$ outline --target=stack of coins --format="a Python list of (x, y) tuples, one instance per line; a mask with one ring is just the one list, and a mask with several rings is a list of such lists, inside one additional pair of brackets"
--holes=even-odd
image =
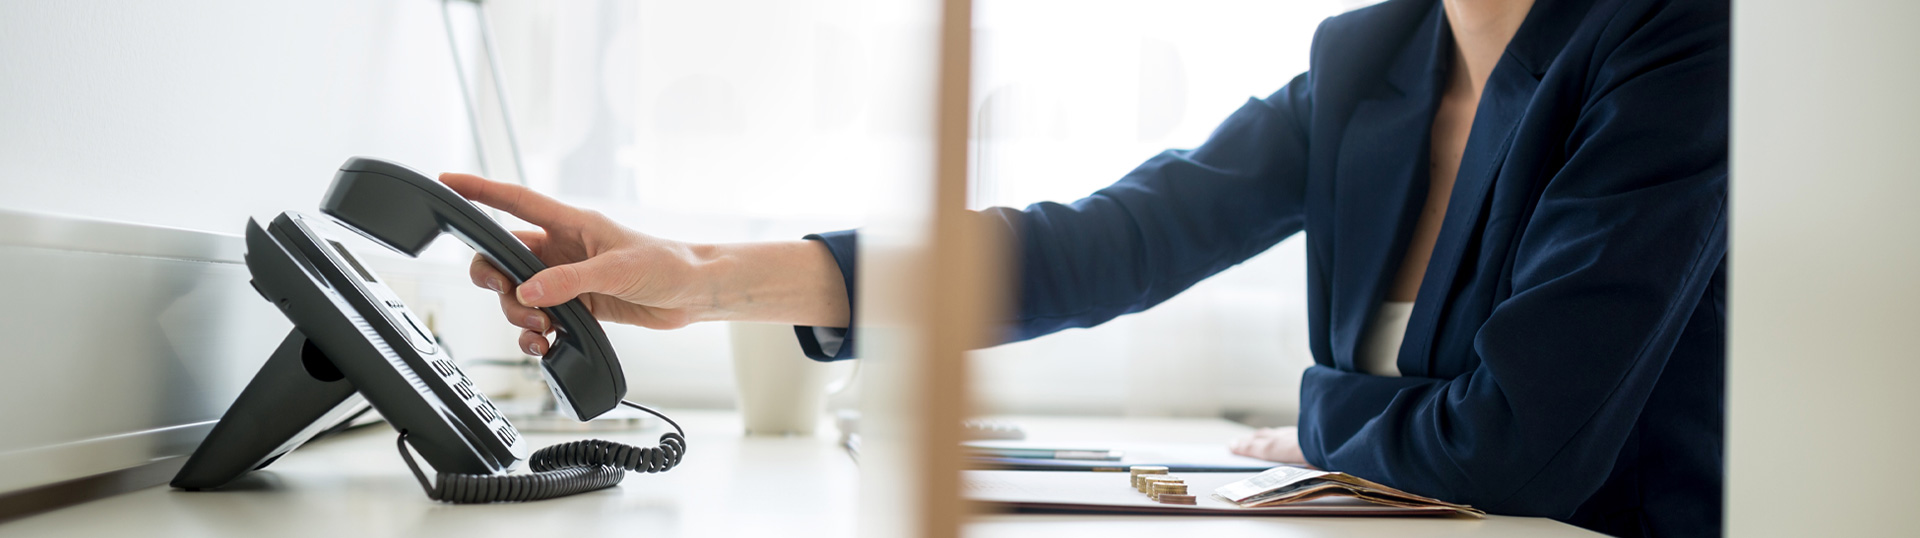
[(1194, 496), (1189, 493), (1185, 482), (1157, 481), (1153, 485), (1153, 489), (1149, 496), (1153, 500), (1166, 504), (1182, 504), (1191, 505), (1196, 504)]
[(1135, 489), (1144, 492), (1141, 482), (1142, 476), (1153, 475), (1165, 475), (1169, 472), (1168, 468), (1164, 466), (1148, 465), (1136, 465), (1130, 467), (1130, 485)]
[(1155, 481), (1152, 486), (1149, 496), (1157, 500), (1160, 496), (1170, 494), (1179, 494), (1183, 495), (1188, 493), (1187, 487), (1184, 482), (1168, 481)]
[(1168, 467), (1160, 466), (1139, 465), (1130, 467), (1130, 476), (1132, 487), (1155, 501), (1167, 504), (1179, 504), (1192, 505), (1196, 504), (1195, 497), (1189, 493), (1183, 478), (1168, 474)]
[(1136, 489), (1142, 493), (1147, 494), (1150, 498), (1154, 496), (1156, 491), (1155, 487), (1162, 484), (1171, 485), (1177, 485), (1184, 487), (1184, 479), (1170, 475), (1149, 475), (1143, 477), (1141, 486)]

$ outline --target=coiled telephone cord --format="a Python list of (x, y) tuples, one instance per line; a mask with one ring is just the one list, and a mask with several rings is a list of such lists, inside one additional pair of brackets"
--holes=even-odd
[(662, 434), (658, 447), (637, 447), (604, 440), (584, 440), (553, 445), (536, 451), (529, 459), (529, 466), (533, 473), (512, 475), (480, 475), (438, 472), (436, 481), (430, 482), (405, 446), (406, 432), (401, 432), (398, 442), (399, 451), (429, 497), (433, 500), (459, 504), (532, 501), (560, 497), (615, 486), (624, 478), (626, 471), (653, 473), (669, 471), (680, 463), (686, 452), (685, 432), (677, 423), (660, 412), (622, 399), (621, 404), (657, 416), (672, 426), (675, 431)]

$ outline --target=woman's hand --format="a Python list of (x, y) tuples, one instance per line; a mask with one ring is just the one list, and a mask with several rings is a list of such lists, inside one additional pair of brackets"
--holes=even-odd
[(1251, 435), (1234, 441), (1229, 446), (1231, 452), (1238, 455), (1304, 467), (1311, 467), (1306, 461), (1298, 442), (1297, 427), (1261, 428)]
[(598, 319), (657, 329), (678, 328), (694, 322), (713, 320), (761, 321), (844, 327), (848, 319), (845, 287), (838, 268), (824, 246), (808, 241), (720, 245), (692, 244), (656, 238), (626, 228), (596, 212), (575, 208), (521, 186), (490, 181), (473, 175), (448, 173), (439, 180), (469, 199), (504, 211), (542, 228), (537, 231), (513, 231), (548, 267), (517, 286), (483, 257), (476, 256), (469, 271), (474, 284), (500, 293), (501, 307), (509, 322), (524, 329), (519, 345), (531, 355), (542, 355), (548, 344), (545, 334), (553, 329), (546, 315), (536, 308), (558, 305), (578, 297)]

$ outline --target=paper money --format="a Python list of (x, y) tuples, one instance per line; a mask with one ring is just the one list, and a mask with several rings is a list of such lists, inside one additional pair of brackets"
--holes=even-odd
[(1289, 466), (1279, 466), (1263, 472), (1253, 477), (1226, 485), (1215, 490), (1214, 494), (1236, 503), (1243, 503), (1255, 497), (1289, 489), (1305, 481), (1328, 475), (1328, 472)]
[(1409, 493), (1343, 473), (1323, 471), (1290, 466), (1279, 466), (1258, 475), (1217, 488), (1214, 492), (1214, 496), (1242, 507), (1273, 506), (1332, 496), (1348, 496), (1387, 506), (1412, 507), (1441, 506), (1472, 516), (1482, 516), (1485, 512), (1466, 505), (1451, 503)]

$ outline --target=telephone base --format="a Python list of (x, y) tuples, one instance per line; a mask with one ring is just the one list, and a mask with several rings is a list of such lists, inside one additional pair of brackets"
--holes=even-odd
[(220, 487), (249, 472), (266, 466), (283, 454), (296, 448), (314, 436), (369, 406), (353, 386), (343, 378), (327, 357), (311, 344), (303, 333), (294, 328), (288, 335), (171, 482), (171, 486), (190, 491)]

